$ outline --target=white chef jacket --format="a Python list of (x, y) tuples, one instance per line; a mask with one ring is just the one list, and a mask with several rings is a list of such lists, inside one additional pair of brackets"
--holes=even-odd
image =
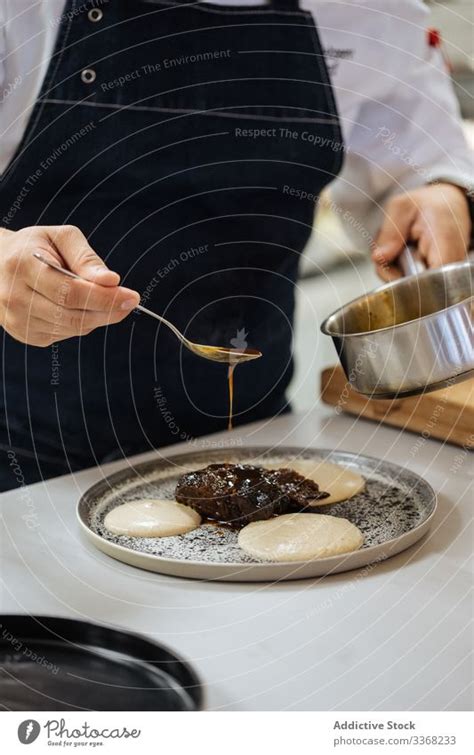
[[(463, 135), (458, 106), (440, 49), (428, 44), (429, 11), (420, 0), (302, 0), (301, 6), (314, 15), (328, 63), (345, 142), (345, 157), (343, 170), (331, 187), (335, 207), (353, 241), (360, 248), (369, 246), (380, 225), (382, 204), (393, 194), (438, 180), (451, 182), (471, 190), (474, 183), (474, 162)], [(19, 144), (46, 71), (66, 0), (0, 0), (0, 173), (4, 171)], [(261, 0), (213, 0), (215, 4), (262, 5)], [(102, 2), (101, 9), (107, 14), (107, 2)]]

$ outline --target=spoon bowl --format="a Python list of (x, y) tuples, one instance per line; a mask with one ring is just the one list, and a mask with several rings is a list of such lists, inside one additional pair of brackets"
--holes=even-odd
[(203, 358), (215, 361), (234, 365), (235, 364), (254, 360), (259, 358), (263, 355), (260, 351), (252, 349), (243, 349), (243, 350), (214, 346), (193, 343), (188, 341), (187, 347), (194, 353)]
[[(259, 358), (263, 355), (260, 351), (252, 349), (240, 349), (200, 344), (195, 343), (186, 338), (172, 323), (163, 317), (141, 305), (137, 305), (136, 309), (145, 314), (152, 317), (168, 327), (187, 349), (199, 356), (206, 359), (222, 363), (226, 363), (232, 366)], [(47, 266), (68, 277), (81, 280), (85, 280), (71, 271), (57, 264), (52, 262), (40, 253), (34, 251), (33, 256)]]

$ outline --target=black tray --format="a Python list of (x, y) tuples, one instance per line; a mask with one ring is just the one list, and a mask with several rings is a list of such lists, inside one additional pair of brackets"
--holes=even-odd
[(86, 622), (45, 616), (11, 615), (0, 615), (0, 711), (61, 711), (65, 710), (110, 711), (124, 710), (139, 711), (192, 711), (201, 709), (203, 701), (202, 685), (192, 668), (168, 649), (139, 635)]

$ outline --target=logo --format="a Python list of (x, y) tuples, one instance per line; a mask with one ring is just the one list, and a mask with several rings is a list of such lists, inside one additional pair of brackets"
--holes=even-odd
[(30, 719), (24, 721), (19, 725), (18, 730), (18, 738), (22, 744), (30, 744), (35, 741), (38, 737), (40, 733), (41, 729), (40, 724), (35, 720)]
[(244, 351), (247, 347), (248, 344), (247, 341), (248, 332), (243, 328), (237, 330), (236, 336), (230, 340), (231, 346), (240, 351)]

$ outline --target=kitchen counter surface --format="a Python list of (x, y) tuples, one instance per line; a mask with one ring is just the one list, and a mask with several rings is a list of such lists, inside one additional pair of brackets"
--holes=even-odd
[[(336, 448), (387, 459), (422, 474), (439, 494), (439, 507), (431, 532), (410, 550), (375, 566), (326, 578), (273, 584), (202, 583), (144, 572), (120, 563), (97, 551), (81, 534), (74, 514), (79, 495), (98, 479), (130, 462), (125, 461), (1, 494), (1, 613), (51, 614), (106, 623), (140, 632), (167, 644), (192, 661), (207, 686), (207, 707), (214, 710), (466, 710), (472, 707), (470, 648), (472, 611), (470, 560), (472, 556), (473, 456), (459, 448), (350, 417), (340, 416), (320, 405), (306, 416), (290, 415), (192, 443), (193, 449), (221, 444), (293, 445)], [(184, 445), (171, 447), (170, 454), (184, 451)], [(152, 458), (150, 453), (133, 460)]]

